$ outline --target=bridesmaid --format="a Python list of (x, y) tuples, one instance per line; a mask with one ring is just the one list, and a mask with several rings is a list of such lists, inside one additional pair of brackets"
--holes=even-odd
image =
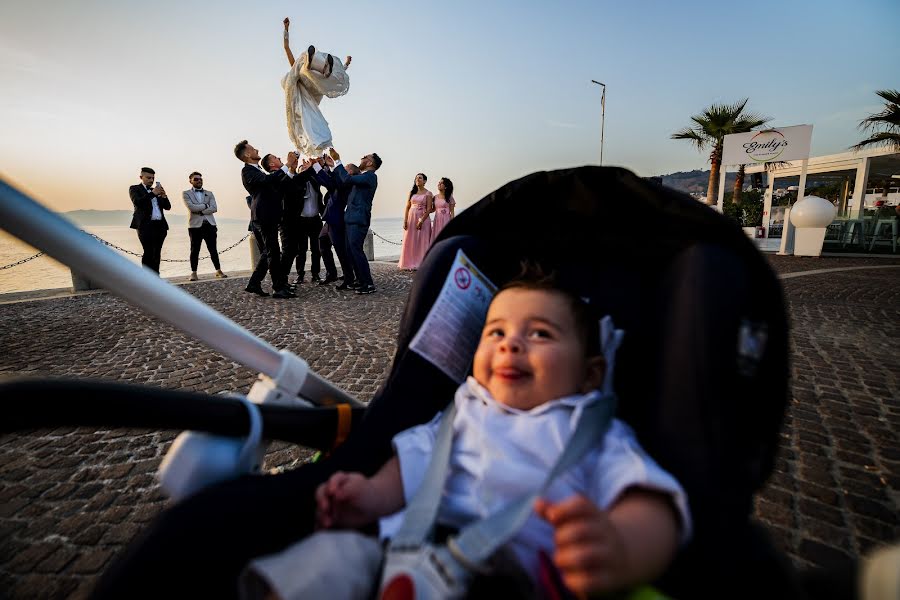
[(453, 194), (454, 187), (452, 181), (445, 177), (439, 180), (438, 186), (438, 193), (434, 200), (434, 208), (435, 214), (432, 232), (432, 241), (437, 237), (439, 233), (454, 216), (455, 204), (455, 200)]
[(399, 265), (400, 269), (416, 270), (422, 261), (431, 241), (431, 225), (430, 214), (433, 210), (433, 194), (425, 188), (427, 177), (422, 173), (418, 173), (409, 195), (405, 210), (403, 225), (405, 232), (402, 244)]

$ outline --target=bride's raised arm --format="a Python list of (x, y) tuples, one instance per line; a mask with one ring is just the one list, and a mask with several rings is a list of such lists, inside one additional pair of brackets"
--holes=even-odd
[(290, 20), (287, 16), (283, 21), (284, 25), (284, 32), (283, 36), (284, 40), (284, 47), (290, 66), (293, 67), (295, 60), (290, 48), (289, 43), (289, 32)]

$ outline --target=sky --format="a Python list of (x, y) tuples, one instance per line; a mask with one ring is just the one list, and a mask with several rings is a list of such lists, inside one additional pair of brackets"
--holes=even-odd
[(289, 67), (282, 48), (282, 18), (291, 17), (291, 44), (297, 54), (310, 43), (337, 56), (353, 55), (350, 91), (345, 97), (323, 100), (321, 108), (332, 127), (334, 145), (347, 163), (375, 151), (383, 158), (372, 217), (401, 217), (416, 172), (424, 172), (434, 193), (440, 176), (452, 179), (459, 208), (467, 207), (507, 182), (536, 171), (600, 163), (601, 90), (591, 79), (607, 84), (603, 161), (648, 176), (709, 167), (707, 154), (669, 136), (712, 103), (750, 99), (747, 109), (772, 118), (772, 126), (813, 124), (812, 155), (840, 153), (862, 138), (857, 122), (883, 107), (874, 90), (900, 88), (900, 38), (885, 24), (898, 22), (900, 3), (895, 0), (709, 2), (480, 0), (356, 2), (231, 2), (100, 0), (26, 2), (11, 0), (0, 4), (0, 176), (55, 210), (132, 209), (126, 189), (137, 182), (141, 166), (151, 166), (173, 199), (173, 213), (186, 214), (179, 192), (189, 188), (187, 174), (197, 169), (217, 198), (220, 217), (248, 218), (234, 144), (245, 138), (262, 151), (284, 156), (290, 150), (280, 79)]

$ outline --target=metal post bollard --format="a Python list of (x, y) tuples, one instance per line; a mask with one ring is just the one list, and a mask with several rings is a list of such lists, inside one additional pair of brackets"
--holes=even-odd
[(72, 282), (72, 287), (73, 291), (85, 291), (87, 290), (102, 289), (96, 285), (86, 277), (75, 271), (70, 269)]
[(374, 261), (374, 238), (373, 233), (370, 228), (367, 232), (366, 237), (364, 243), (364, 252), (368, 261)]
[(261, 252), (256, 240), (256, 236), (251, 233), (248, 239), (248, 241), (250, 252), (250, 258), (251, 262), (250, 269), (252, 272), (256, 268)]

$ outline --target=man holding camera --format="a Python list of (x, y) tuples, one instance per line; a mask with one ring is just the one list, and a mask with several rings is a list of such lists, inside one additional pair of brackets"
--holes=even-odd
[(162, 247), (169, 227), (162, 211), (171, 209), (171, 204), (164, 189), (158, 181), (154, 188), (155, 172), (151, 167), (142, 167), (139, 177), (142, 183), (129, 187), (129, 195), (134, 207), (133, 217), (130, 228), (137, 230), (139, 240), (143, 249), (142, 264), (159, 274)]

